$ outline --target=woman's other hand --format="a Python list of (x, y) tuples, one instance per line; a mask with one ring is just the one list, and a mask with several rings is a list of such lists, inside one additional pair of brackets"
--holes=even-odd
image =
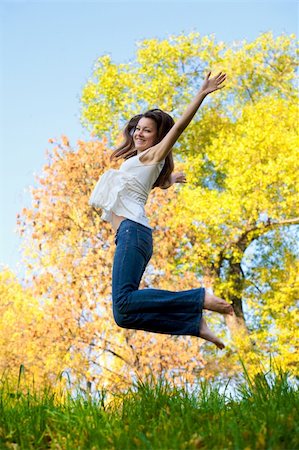
[(179, 173), (175, 173), (171, 174), (171, 184), (178, 183), (186, 183), (186, 177), (184, 173), (180, 172)]

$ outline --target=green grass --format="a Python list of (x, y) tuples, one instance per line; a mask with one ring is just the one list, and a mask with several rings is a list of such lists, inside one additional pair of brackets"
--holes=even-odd
[(174, 387), (162, 380), (139, 382), (124, 394), (116, 396), (108, 402), (102, 394), (96, 399), (87, 399), (82, 395), (75, 398), (70, 395), (59, 401), (54, 393), (47, 389), (41, 394), (14, 392), (4, 382), (0, 391), (0, 449), (63, 449), (76, 450), (119, 449), (123, 450), (140, 449), (166, 450), (177, 449), (248, 449), (299, 449), (298, 391), (285, 373), (257, 375), (253, 381), (246, 374), (243, 382), (238, 385), (234, 392), (234, 398), (229, 394), (230, 388), (221, 394), (218, 387), (205, 382), (201, 383), (196, 390)]

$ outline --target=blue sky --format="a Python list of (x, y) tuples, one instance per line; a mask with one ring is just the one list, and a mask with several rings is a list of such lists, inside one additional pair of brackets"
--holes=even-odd
[(217, 40), (228, 42), (244, 40), (253, 41), (260, 33), (272, 30), (274, 35), (298, 33), (298, 2), (273, 0), (263, 1), (187, 1), (159, 0), (131, 2), (127, 1), (41, 1), (37, 2), (0, 0), (0, 74), (1, 78), (0, 93), (0, 152), (1, 207), (0, 236), (0, 265), (7, 265), (21, 278), (23, 271), (19, 262), (21, 241), (16, 232), (16, 214), (31, 203), (29, 188), (36, 185), (35, 174), (40, 174), (46, 161), (45, 151), (53, 146), (47, 142), (50, 137), (59, 140), (62, 134), (69, 137), (71, 145), (76, 148), (77, 139), (90, 140), (89, 133), (80, 125), (80, 94), (92, 71), (94, 63), (99, 56), (109, 53), (115, 62), (124, 62), (134, 59), (136, 43), (146, 38), (166, 38), (170, 35), (197, 31), (204, 35), (215, 34)]

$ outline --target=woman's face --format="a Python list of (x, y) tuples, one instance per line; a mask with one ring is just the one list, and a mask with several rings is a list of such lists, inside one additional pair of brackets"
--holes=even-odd
[(134, 132), (133, 137), (134, 144), (138, 154), (139, 153), (155, 145), (157, 137), (157, 126), (156, 122), (152, 119), (144, 117), (142, 117), (139, 121)]

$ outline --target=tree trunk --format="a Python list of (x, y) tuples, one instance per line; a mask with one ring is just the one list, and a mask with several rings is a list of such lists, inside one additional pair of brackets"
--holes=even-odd
[(233, 341), (238, 351), (247, 351), (252, 349), (252, 345), (250, 339), (249, 331), (246, 324), (244, 316), (242, 301), (242, 294), (244, 286), (244, 277), (242, 269), (240, 263), (234, 263), (230, 262), (229, 273), (229, 277), (233, 282), (233, 292), (240, 294), (238, 296), (237, 294), (230, 296), (230, 298), (234, 311), (234, 316), (225, 315), (225, 319)]

